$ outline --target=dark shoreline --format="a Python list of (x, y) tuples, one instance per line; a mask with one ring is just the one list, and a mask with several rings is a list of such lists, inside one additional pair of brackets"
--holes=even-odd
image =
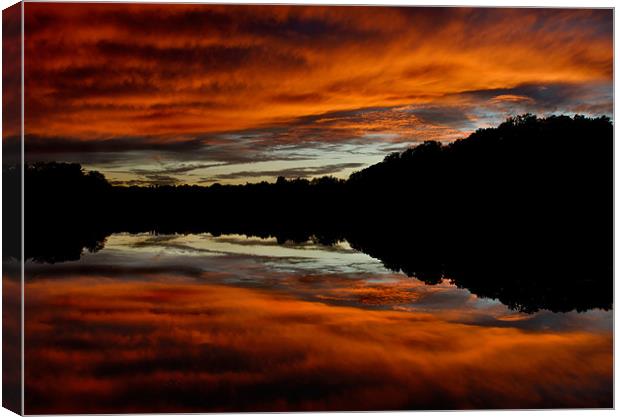
[[(528, 115), (511, 119), (496, 128), (480, 130), (465, 139), (446, 145), (429, 141), (399, 154), (388, 155), (384, 161), (354, 174), (346, 181), (328, 177), (309, 180), (279, 178), (277, 182), (237, 186), (215, 185), (209, 186), (112, 187), (100, 173), (83, 171), (78, 164), (46, 163), (29, 165), (25, 171), (25, 257), (39, 262), (59, 262), (78, 259), (84, 249), (95, 251), (103, 247), (108, 234), (122, 232), (242, 234), (263, 237), (276, 237), (279, 242), (302, 242), (312, 238), (327, 245), (345, 238), (354, 248), (382, 260), (386, 267), (433, 284), (446, 277), (480, 295), (497, 298), (516, 310), (531, 311), (542, 308), (559, 311), (611, 308), (613, 297), (613, 129), (610, 119), (560, 116), (541, 119)], [(4, 169), (4, 185), (9, 197), (16, 178), (9, 169)], [(18, 246), (5, 245), (5, 256), (18, 253)], [(5, 221), (5, 234), (18, 224)]]

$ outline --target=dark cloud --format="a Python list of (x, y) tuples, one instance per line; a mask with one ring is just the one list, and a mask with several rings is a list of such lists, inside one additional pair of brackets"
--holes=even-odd
[(105, 153), (112, 152), (123, 152), (147, 150), (152, 151), (185, 152), (189, 152), (201, 149), (204, 145), (203, 141), (199, 139), (175, 140), (152, 137), (119, 137), (99, 139), (82, 140), (77, 138), (63, 137), (45, 137), (37, 135), (26, 135), (25, 140), (26, 153), (34, 155), (39, 154), (68, 154), (72, 153), (85, 154), (101, 152)]
[[(505, 96), (517, 96), (530, 98), (533, 101), (531, 107), (538, 111), (543, 111), (552, 112), (561, 109), (568, 109), (589, 101), (593, 98), (601, 99), (610, 98), (610, 91), (608, 83), (591, 84), (561, 83), (548, 83), (544, 84), (524, 84), (511, 88), (504, 88), (483, 90), (465, 91), (459, 95), (476, 101), (483, 100), (483, 104), (498, 97)], [(608, 112), (612, 111), (610, 106)]]
[(215, 167), (216, 166), (221, 166), (226, 164), (219, 163), (203, 164), (195, 163), (197, 164), (183, 164), (176, 166), (167, 167), (159, 169), (156, 171), (145, 169), (133, 169), (129, 171), (134, 174), (141, 175), (168, 174), (176, 174), (187, 173), (195, 170)]
[(297, 94), (286, 93), (273, 96), (273, 100), (277, 102), (293, 103), (306, 102), (319, 102), (325, 98), (325, 95), (320, 93), (303, 93)]
[(287, 178), (304, 178), (327, 175), (337, 173), (348, 168), (359, 168), (365, 165), (361, 163), (343, 163), (341, 164), (333, 164), (316, 167), (309, 167), (289, 168), (278, 170), (272, 170), (242, 171), (225, 174), (220, 174), (212, 178), (205, 178), (200, 182), (215, 182), (225, 180), (229, 180), (260, 177), (272, 177), (283, 176)]
[(190, 173), (195, 170), (211, 168), (228, 164), (224, 163), (193, 163), (191, 164), (173, 164), (154, 169), (141, 168), (137, 168), (126, 171), (114, 171), (117, 173), (126, 173), (140, 177), (127, 180), (120, 180), (110, 181), (114, 185), (137, 186), (150, 186), (177, 185), (183, 181), (173, 175)]
[(167, 175), (155, 174), (148, 174), (144, 176), (149, 180), (152, 185), (175, 185), (180, 182), (179, 181), (178, 179), (172, 176)]
[(171, 186), (180, 184), (181, 180), (173, 176), (156, 174), (143, 174), (142, 178), (125, 180), (113, 180), (109, 182), (113, 185), (120, 186)]
[[(102, 27), (113, 28), (127, 34), (139, 37), (148, 36), (163, 36), (172, 34), (203, 37), (248, 35), (255, 39), (313, 42), (334, 46), (335, 41), (357, 41), (361, 39), (379, 41), (378, 37), (388, 31), (379, 24), (363, 27), (353, 25), (351, 19), (364, 15), (365, 11), (349, 7), (331, 7), (334, 17), (307, 13), (315, 8), (304, 6), (278, 6), (280, 13), (274, 16), (272, 6), (258, 5), (225, 5), (196, 6), (186, 5), (152, 5), (145, 4), (127, 11), (127, 7), (103, 6), (90, 6), (89, 18)], [(70, 20), (43, 6), (29, 14), (28, 27), (33, 36), (55, 29), (62, 29)], [(394, 14), (398, 13), (399, 8), (393, 8)]]
[(173, 68), (179, 68), (183, 69), (198, 68), (202, 72), (211, 72), (236, 70), (243, 65), (259, 65), (265, 68), (300, 68), (307, 64), (304, 58), (291, 52), (286, 53), (282, 51), (270, 49), (260, 45), (242, 46), (228, 46), (224, 45), (181, 47), (168, 47), (132, 44), (125, 42), (100, 41), (94, 47), (95, 53), (100, 54), (111, 60), (138, 59), (145, 62), (163, 66), (169, 71)]
[(431, 105), (429, 106), (413, 106), (410, 111), (412, 115), (416, 116), (428, 123), (439, 125), (443, 125), (466, 131), (475, 128), (475, 122), (471, 120), (467, 110), (464, 106), (450, 105), (441, 106), (439, 105)]

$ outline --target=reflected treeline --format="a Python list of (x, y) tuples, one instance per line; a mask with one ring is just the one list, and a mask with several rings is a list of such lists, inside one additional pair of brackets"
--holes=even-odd
[(352, 175), (347, 181), (326, 177), (313, 180), (279, 178), (277, 182), (241, 185), (130, 187), (112, 187), (100, 173), (84, 172), (78, 164), (49, 163), (29, 165), (25, 172), (26, 196), (26, 257), (49, 262), (78, 259), (84, 248), (94, 251), (103, 246), (106, 235), (117, 232), (189, 233), (208, 232), (213, 234), (236, 233), (263, 237), (274, 236), (280, 241), (305, 241), (312, 237), (327, 245), (344, 238), (355, 248), (381, 260), (387, 267), (435, 284), (445, 277), (481, 296), (497, 298), (510, 307), (527, 312), (542, 308), (559, 311), (612, 308), (613, 132), (610, 119), (556, 116), (543, 119), (527, 115), (507, 120), (498, 127), (478, 130), (467, 138), (447, 145), (429, 141), (399, 154), (388, 155), (384, 161)]

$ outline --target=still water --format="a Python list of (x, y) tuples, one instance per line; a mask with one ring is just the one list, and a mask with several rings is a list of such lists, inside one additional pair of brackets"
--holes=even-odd
[(612, 407), (612, 311), (598, 310), (558, 313), (542, 310), (529, 314), (510, 309), (497, 300), (479, 297), (445, 279), (433, 286), (385, 268), (380, 261), (351, 248), (345, 240), (329, 247), (313, 242), (280, 244), (275, 240), (232, 235), (191, 234), (187, 235), (116, 234), (108, 237), (104, 248), (94, 253), (84, 253), (80, 260), (53, 264), (28, 262), (26, 268), (25, 347), (26, 413), (74, 413), (439, 409), (595, 407)]

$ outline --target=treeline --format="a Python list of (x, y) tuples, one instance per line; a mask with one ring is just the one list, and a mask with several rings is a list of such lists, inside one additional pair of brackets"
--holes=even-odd
[[(542, 298), (533, 306), (547, 305), (562, 311), (562, 300), (583, 300), (582, 309), (594, 304), (609, 307), (612, 299), (613, 229), (613, 129), (609, 118), (555, 116), (544, 118), (527, 115), (512, 118), (494, 128), (481, 129), (464, 139), (446, 145), (428, 141), (403, 152), (388, 155), (383, 161), (351, 175), (348, 181), (327, 177), (311, 180), (278, 178), (277, 182), (239, 185), (132, 187), (111, 186), (100, 173), (86, 172), (77, 164), (50, 163), (29, 165), (25, 171), (26, 197), (26, 255), (40, 260), (61, 260), (68, 252), (77, 257), (83, 248), (98, 249), (108, 233), (119, 232), (183, 233), (187, 232), (236, 233), (298, 241), (312, 237), (327, 244), (344, 238), (360, 250), (382, 260), (386, 266), (433, 283), (446, 276), (463, 285), (523, 309), (532, 293)], [(528, 297), (505, 300), (523, 290)]]
[(242, 185), (226, 185), (216, 184), (206, 187), (191, 185), (139, 187), (112, 187), (99, 172), (83, 172), (79, 164), (43, 163), (29, 165), (26, 170), (27, 198), (33, 202), (29, 207), (36, 208), (41, 202), (47, 210), (62, 207), (57, 214), (96, 213), (115, 218), (138, 216), (153, 218), (154, 225), (167, 222), (172, 214), (187, 216), (232, 215), (259, 220), (318, 219), (323, 223), (331, 218), (346, 219), (360, 215), (366, 220), (368, 212), (443, 214), (451, 217), (462, 215), (464, 209), (472, 215), (480, 213), (504, 215), (519, 210), (518, 217), (550, 215), (562, 202), (562, 209), (553, 215), (559, 215), (578, 206), (586, 210), (594, 206), (609, 209), (612, 180), (612, 125), (608, 118), (596, 118), (556, 116), (542, 119), (529, 115), (509, 119), (496, 128), (478, 130), (467, 138), (447, 145), (429, 141), (400, 153), (389, 154), (382, 162), (352, 174), (347, 181), (326, 176), (312, 180), (279, 178), (274, 184), (265, 182)]

